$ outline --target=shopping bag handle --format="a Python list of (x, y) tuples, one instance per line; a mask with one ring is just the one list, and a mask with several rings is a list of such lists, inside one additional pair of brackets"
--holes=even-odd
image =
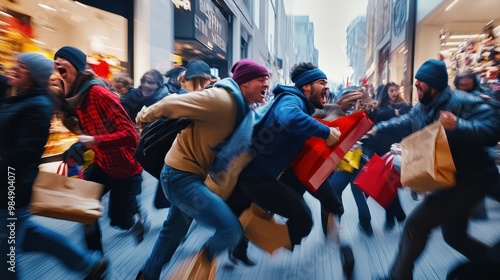
[(59, 165), (57, 169), (56, 174), (62, 175), (63, 176), (67, 176), (67, 162), (66, 164), (63, 160)]

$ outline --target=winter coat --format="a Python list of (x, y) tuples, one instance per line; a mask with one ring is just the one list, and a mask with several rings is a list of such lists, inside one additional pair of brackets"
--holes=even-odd
[(453, 91), (448, 87), (435, 96), (429, 104), (418, 104), (410, 110), (410, 112), (398, 118), (393, 118), (387, 121), (379, 123), (375, 126), (377, 133), (391, 133), (399, 137), (404, 137), (438, 120), (440, 115), (440, 111), (448, 111), (457, 116), (457, 121), (455, 129), (446, 132), (452, 155), (457, 171), (456, 179), (459, 181), (463, 179), (474, 181), (474, 179), (481, 179), (485, 173), (493, 174), (498, 172), (497, 168), (492, 158), (488, 156), (487, 147), (496, 145), (500, 138), (500, 117), (497, 111), (487, 104), (479, 97), (459, 91)]
[(16, 96), (6, 97), (7, 88), (7, 78), (4, 76), (0, 76), (0, 132), (2, 136), (0, 139), (0, 168), (3, 194), (0, 200), (0, 208), (6, 209), (8, 205), (8, 192), (14, 185), (15, 206), (16, 208), (28, 205), (31, 197), (32, 185), (38, 173), (38, 167), (41, 162), (41, 157), (44, 151), (44, 147), (48, 140), (50, 124), (55, 108), (53, 103), (46, 89), (39, 86), (32, 88), (25, 92), (18, 92)]
[(255, 126), (254, 131), (251, 151), (254, 156), (253, 160), (242, 172), (240, 177), (250, 178), (252, 180), (276, 180), (298, 154), (302, 148), (307, 139), (313, 136), (327, 139), (330, 131), (328, 127), (320, 123), (311, 117), (315, 109), (305, 95), (297, 87), (277, 85), (273, 91), (276, 98), (261, 109), (267, 106), (272, 106), (265, 115), (263, 119)]
[(169, 94), (169, 89), (164, 85), (155, 92), (155, 93), (150, 96), (146, 97), (142, 95), (141, 91), (143, 90), (139, 86), (135, 91), (130, 91), (124, 96), (120, 100), (123, 107), (134, 123), (138, 112), (142, 109), (143, 105), (148, 107), (162, 99)]

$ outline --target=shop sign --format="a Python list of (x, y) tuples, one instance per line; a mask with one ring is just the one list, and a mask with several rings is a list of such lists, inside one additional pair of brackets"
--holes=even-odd
[(191, 11), (191, 4), (190, 0), (172, 0), (172, 1), (177, 9), (183, 8), (185, 10)]
[[(190, 40), (195, 39), (212, 51), (225, 57), (227, 52), (227, 41), (229, 37), (229, 25), (228, 21), (223, 15), (217, 6), (210, 0), (196, 0), (190, 1), (172, 0), (176, 8), (174, 12), (175, 18), (175, 35), (176, 39), (186, 39)], [(192, 11), (186, 9), (187, 2)]]

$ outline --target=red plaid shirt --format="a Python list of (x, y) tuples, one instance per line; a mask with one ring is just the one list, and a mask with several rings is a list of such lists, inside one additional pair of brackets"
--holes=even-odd
[(98, 85), (94, 85), (90, 87), (87, 97), (83, 102), (76, 110), (81, 125), (85, 134), (94, 136), (96, 144), (91, 148), (94, 152), (94, 162), (98, 164), (103, 170), (115, 179), (122, 179), (131, 177), (142, 172), (142, 167), (134, 157), (135, 150), (138, 143), (138, 137), (133, 123), (120, 103), (118, 97), (108, 90)]

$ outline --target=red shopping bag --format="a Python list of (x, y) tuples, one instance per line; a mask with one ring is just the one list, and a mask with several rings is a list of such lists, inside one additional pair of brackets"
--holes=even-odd
[(312, 191), (315, 192), (331, 173), (354, 144), (373, 127), (374, 123), (369, 118), (364, 111), (359, 111), (350, 115), (339, 118), (331, 122), (317, 119), (320, 122), (330, 127), (338, 127), (341, 133), (338, 143), (330, 147), (326, 143), (324, 139), (316, 137), (312, 137), (306, 141), (301, 151), (293, 161), (291, 166), (299, 180), (308, 188)]
[(393, 201), (397, 194), (397, 189), (401, 186), (400, 179), (400, 175), (393, 164), (394, 154), (388, 153), (381, 157), (376, 154), (374, 154), (361, 170), (353, 182), (356, 185), (363, 191), (373, 198), (375, 201), (385, 208)]

